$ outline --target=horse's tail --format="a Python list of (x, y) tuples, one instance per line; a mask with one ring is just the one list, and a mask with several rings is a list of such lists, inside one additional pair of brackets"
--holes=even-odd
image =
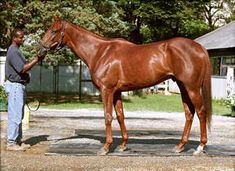
[(202, 86), (202, 91), (203, 101), (205, 109), (206, 115), (206, 119), (208, 128), (210, 131), (211, 126), (212, 114), (212, 103), (211, 86), (211, 66), (208, 53), (207, 50), (203, 48), (204, 51), (206, 56), (206, 70), (203, 81)]

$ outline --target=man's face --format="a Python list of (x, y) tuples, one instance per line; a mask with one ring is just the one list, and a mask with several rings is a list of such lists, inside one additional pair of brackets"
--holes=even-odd
[(24, 41), (24, 33), (20, 31), (19, 30), (13, 40), (18, 46), (22, 45)]

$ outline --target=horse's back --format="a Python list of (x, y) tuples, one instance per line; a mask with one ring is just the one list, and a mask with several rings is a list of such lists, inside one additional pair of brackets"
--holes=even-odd
[[(187, 79), (191, 82), (190, 80), (194, 81), (199, 78), (200, 79), (205, 71), (207, 56), (201, 45), (194, 41), (186, 38), (175, 38), (167, 40), (148, 44), (140, 45), (135, 44), (122, 39), (114, 39), (108, 43), (105, 51), (104, 51), (102, 59), (98, 63), (97, 69), (98, 73), (97, 77), (102, 77), (109, 78), (105, 81), (114, 80), (114, 82), (118, 82), (118, 80), (121, 80), (122, 84), (126, 84), (135, 86), (139, 85), (144, 87), (153, 85), (168, 78), (173, 76), (178, 80), (183, 81)], [(117, 76), (117, 78), (113, 76)]]

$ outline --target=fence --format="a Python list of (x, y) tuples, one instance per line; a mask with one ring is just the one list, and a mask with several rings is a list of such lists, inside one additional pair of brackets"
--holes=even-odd
[(99, 93), (98, 91), (92, 83), (91, 80), (88, 68), (81, 62), (79, 62), (73, 65), (67, 65), (51, 66), (47, 67), (43, 65), (38, 65), (34, 67), (31, 71), (31, 79), (30, 83), (27, 87), (27, 92), (31, 93), (34, 92), (47, 93), (56, 95), (56, 96), (60, 94), (70, 94), (77, 95), (81, 98), (82, 95), (98, 95)]
[(0, 84), (1, 86), (4, 81), (5, 70), (5, 66), (4, 68), (5, 65), (6, 57), (5, 58), (6, 54), (6, 50), (0, 48)]
[[(211, 86), (212, 90), (212, 98), (215, 99), (221, 99), (227, 97), (227, 90), (226, 92), (227, 82), (226, 77), (218, 76), (212, 76), (212, 88)], [(171, 92), (180, 93), (180, 91), (176, 83), (171, 80), (169, 80), (169, 91)]]
[[(31, 93), (40, 92), (46, 94), (52, 94), (56, 96), (60, 94), (70, 94), (79, 96), (80, 99), (82, 95), (99, 95), (99, 92), (92, 83), (90, 75), (87, 66), (80, 61), (73, 65), (67, 65), (51, 66), (47, 67), (43, 65), (38, 65), (34, 67), (31, 71), (31, 83), (27, 87), (27, 91)], [(227, 97), (227, 93), (226, 89), (227, 85), (226, 77), (220, 77), (212, 76), (212, 97), (215, 99), (219, 99)], [(175, 82), (171, 80), (164, 82), (168, 84), (163, 84), (163, 87), (171, 92), (179, 93), (179, 89)], [(0, 61), (0, 70), (1, 74), (0, 81), (1, 85), (3, 85), (5, 72), (4, 71), (5, 61), (5, 57), (1, 52)], [(161, 85), (158, 86), (154, 86), (154, 88), (158, 87), (160, 89)]]
[[(28, 92), (39, 92), (52, 93), (56, 95), (61, 93), (74, 94), (78, 94), (81, 99), (81, 95), (99, 95), (99, 91), (95, 87), (91, 81), (91, 80), (88, 68), (83, 64), (72, 65), (62, 65), (54, 67), (45, 68), (38, 65), (32, 69), (32, 78), (31, 83), (27, 87)], [(226, 92), (227, 82), (226, 77), (212, 76), (212, 99), (219, 99), (227, 97), (227, 90)], [(166, 95), (168, 92), (180, 93), (179, 89), (176, 83), (171, 80), (169, 80), (157, 86), (153, 86), (154, 90), (151, 91), (156, 92), (159, 88), (163, 90)], [(39, 84), (41, 79), (41, 85)], [(41, 77), (40, 75), (41, 72)]]

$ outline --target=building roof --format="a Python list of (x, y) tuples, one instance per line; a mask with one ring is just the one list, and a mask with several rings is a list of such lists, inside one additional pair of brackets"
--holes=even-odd
[(231, 48), (235, 47), (235, 21), (233, 21), (221, 27), (200, 37), (195, 39), (195, 41), (196, 41), (202, 45), (208, 50), (213, 49), (218, 49)]

